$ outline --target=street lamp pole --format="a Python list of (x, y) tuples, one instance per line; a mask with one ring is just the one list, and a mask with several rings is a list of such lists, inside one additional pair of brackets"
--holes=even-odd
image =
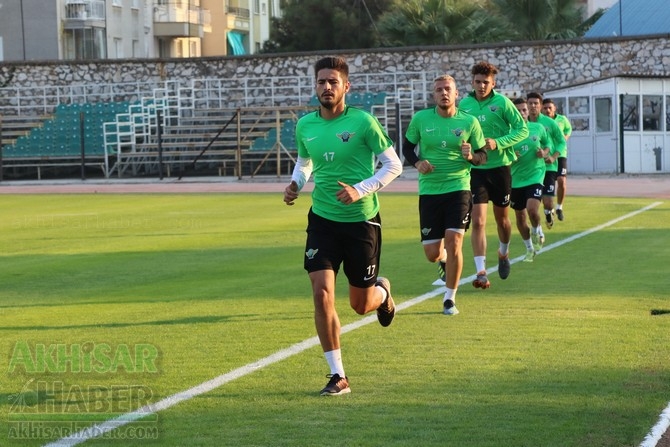
[(20, 1), (21, 23), (22, 41), (22, 45), (23, 61), (27, 60), (26, 59), (26, 51), (25, 30), (24, 11), (23, 4), (23, 0)]

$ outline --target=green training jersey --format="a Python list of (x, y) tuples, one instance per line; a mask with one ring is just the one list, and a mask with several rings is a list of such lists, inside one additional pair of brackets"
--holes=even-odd
[(568, 118), (564, 115), (556, 114), (554, 120), (559, 126), (566, 140), (565, 151), (561, 152), (560, 157), (567, 157), (567, 138), (571, 135), (572, 131), (572, 127), (570, 122)]
[[(552, 155), (558, 151), (559, 155), (567, 152), (565, 138), (563, 134), (555, 120), (545, 115), (540, 113), (537, 118), (537, 122), (543, 125), (549, 137), (550, 145), (550, 150), (549, 155)], [(556, 159), (552, 164), (546, 166), (546, 170), (552, 172), (558, 172), (558, 160)]]
[(470, 190), (470, 170), (473, 165), (462, 156), (461, 147), (462, 142), (466, 141), (471, 144), (473, 152), (485, 145), (484, 137), (479, 122), (472, 116), (464, 113), (457, 109), (455, 115), (447, 118), (439, 115), (435, 107), (416, 112), (412, 118), (406, 132), (406, 137), (409, 142), (419, 145), (419, 159), (429, 161), (434, 167), (434, 171), (427, 174), (419, 173), (419, 195), (436, 194)]
[(528, 131), (525, 121), (515, 106), (509, 98), (494, 91), (482, 101), (478, 101), (473, 90), (459, 102), (458, 106), (460, 110), (476, 117), (479, 121), (485, 137), (495, 139), (498, 149), (487, 152), (488, 159), (485, 164), (472, 167), (476, 169), (486, 169), (509, 165), (516, 159), (512, 146), (528, 136)]
[(351, 204), (347, 205), (338, 201), (336, 195), (341, 188), (338, 181), (352, 186), (374, 175), (377, 155), (392, 147), (393, 143), (377, 119), (368, 112), (352, 107), (346, 106), (345, 111), (335, 119), (327, 120), (322, 118), (319, 109), (304, 116), (296, 124), (296, 139), (299, 157), (312, 159), (314, 186), (312, 197), (312, 209), (315, 214), (327, 219), (340, 222), (358, 222), (367, 220), (375, 216), (380, 211), (377, 193), (370, 194)]
[(533, 122), (528, 122), (529, 136), (521, 142), (514, 145), (514, 150), (517, 156), (517, 160), (511, 164), (512, 188), (519, 188), (535, 184), (543, 184), (546, 167), (545, 158), (537, 156), (537, 150), (549, 148), (549, 138), (543, 125)]

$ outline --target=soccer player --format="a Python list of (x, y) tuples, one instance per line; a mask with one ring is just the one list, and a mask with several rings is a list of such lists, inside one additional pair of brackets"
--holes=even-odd
[(511, 189), (511, 173), (510, 166), (515, 157), (512, 146), (528, 136), (528, 130), (524, 120), (510, 99), (494, 90), (498, 70), (494, 65), (487, 62), (480, 62), (471, 67), (473, 91), (463, 98), (459, 104), (459, 109), (476, 117), (480, 122), (485, 138), (485, 148), (488, 152), (488, 160), (484, 165), (474, 166), (471, 173), (471, 190), (473, 195), (472, 226), (471, 238), (477, 275), (472, 285), (477, 288), (488, 289), (490, 285), (486, 270), (486, 255), (487, 243), (485, 231), (488, 201), (492, 202), (499, 240), (498, 259), (498, 272), (501, 279), (505, 279), (510, 275), (509, 246), (512, 228), (509, 216), (509, 208)]
[[(308, 214), (307, 233), (304, 264), (312, 285), (316, 330), (330, 370), (328, 383), (319, 393), (324, 396), (342, 395), (351, 391), (343, 365), (340, 346), (340, 323), (335, 304), (336, 276), (342, 264), (349, 283), (349, 304), (360, 315), (376, 310), (379, 323), (385, 327), (391, 324), (396, 312), (389, 280), (379, 276), (381, 241), (380, 203), (376, 192), (388, 184), (402, 172), (402, 164), (396, 153), (391, 140), (377, 119), (367, 112), (345, 105), (345, 95), (350, 89), (348, 64), (342, 57), (325, 57), (315, 62), (314, 69), (319, 109), (302, 117), (295, 126), (298, 156), (290, 184), (284, 190), (284, 203), (293, 205), (303, 187), (313, 173), (314, 181), (311, 207)], [(381, 161), (382, 167), (375, 172), (376, 160)]]
[(528, 122), (538, 122), (544, 126), (550, 140), (550, 152), (545, 159), (547, 165), (545, 174), (542, 200), (546, 222), (547, 229), (551, 229), (554, 224), (554, 219), (553, 202), (556, 192), (555, 188), (556, 184), (558, 165), (558, 159), (561, 153), (565, 152), (566, 141), (556, 121), (541, 113), (543, 96), (537, 92), (530, 92), (527, 97), (529, 112)]
[(559, 154), (557, 169), (557, 184), (556, 193), (557, 203), (555, 211), (557, 217), (562, 222), (564, 218), (563, 207), (567, 186), (567, 143), (572, 132), (572, 127), (569, 119), (565, 116), (557, 113), (556, 105), (551, 98), (545, 98), (542, 103), (542, 113), (543, 113), (556, 121), (564, 136), (566, 141), (566, 146), (565, 151)]
[[(403, 155), (419, 171), (419, 203), (421, 240), (426, 258), (431, 262), (442, 262), (446, 289), (443, 299), (443, 314), (454, 315), (459, 313), (455, 305), (455, 298), (463, 267), (462, 248), (463, 236), (469, 225), (471, 206), (470, 175), (471, 165), (481, 165), (487, 158), (484, 137), (479, 122), (472, 116), (459, 111), (455, 104), (458, 94), (454, 78), (448, 75), (442, 75), (434, 80), (432, 93), (436, 106), (419, 111), (414, 114), (407, 129), (403, 144)], [(414, 151), (419, 144), (419, 155)]]
[[(535, 255), (543, 246), (545, 239), (541, 224), (540, 205), (542, 198), (543, 184), (546, 167), (545, 158), (549, 151), (549, 139), (543, 125), (536, 122), (527, 122), (530, 136), (519, 143), (515, 144), (514, 149), (518, 159), (511, 164), (512, 185), (511, 206), (515, 211), (516, 225), (526, 248), (526, 253), (523, 262), (533, 262)], [(529, 115), (527, 100), (523, 98), (517, 98), (513, 102), (526, 121)], [(531, 227), (526, 221), (530, 219)]]

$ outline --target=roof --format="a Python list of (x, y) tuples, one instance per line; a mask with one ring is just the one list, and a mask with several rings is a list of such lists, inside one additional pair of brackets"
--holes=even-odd
[(601, 18), (585, 33), (584, 38), (649, 35), (658, 34), (670, 34), (670, 7), (668, 7), (668, 0), (619, 0), (603, 14)]

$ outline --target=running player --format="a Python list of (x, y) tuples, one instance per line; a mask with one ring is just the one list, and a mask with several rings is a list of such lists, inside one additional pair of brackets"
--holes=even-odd
[[(455, 105), (458, 94), (454, 78), (448, 75), (442, 75), (434, 80), (432, 93), (436, 106), (416, 112), (409, 123), (403, 144), (404, 158), (419, 171), (419, 203), (421, 240), (426, 258), (431, 262), (442, 262), (446, 289), (443, 299), (443, 314), (454, 315), (459, 313), (455, 305), (455, 298), (463, 267), (462, 246), (463, 236), (469, 225), (471, 207), (470, 172), (472, 165), (479, 165), (486, 161), (485, 141), (479, 122), (473, 116), (460, 112)], [(414, 151), (419, 145), (419, 155)]]
[(565, 151), (566, 141), (556, 121), (541, 113), (543, 99), (541, 94), (537, 92), (532, 92), (527, 95), (529, 114), (528, 122), (538, 122), (544, 126), (550, 139), (550, 153), (545, 159), (546, 164), (547, 162), (543, 191), (543, 205), (547, 229), (551, 229), (554, 224), (554, 220), (553, 203), (556, 192), (555, 188), (556, 184), (558, 165), (558, 159), (561, 153)]
[(472, 285), (477, 288), (487, 289), (490, 285), (486, 270), (486, 255), (487, 243), (485, 231), (488, 201), (492, 202), (499, 240), (498, 259), (498, 272), (501, 279), (505, 279), (510, 275), (509, 246), (512, 228), (509, 216), (509, 208), (511, 189), (511, 175), (510, 166), (515, 157), (512, 146), (528, 136), (528, 130), (524, 120), (510, 99), (494, 90), (498, 70), (494, 65), (487, 62), (480, 62), (471, 67), (473, 89), (459, 104), (459, 109), (476, 117), (480, 122), (485, 138), (485, 148), (488, 152), (488, 161), (483, 165), (473, 167), (471, 174), (471, 190), (473, 195), (472, 226), (471, 238), (477, 275)]
[(564, 219), (563, 206), (567, 188), (567, 143), (572, 132), (572, 127), (568, 118), (564, 115), (557, 113), (557, 109), (555, 104), (551, 98), (545, 98), (542, 103), (542, 112), (556, 121), (564, 136), (566, 141), (566, 146), (565, 151), (559, 154), (557, 170), (557, 188), (556, 192), (557, 204), (555, 209), (556, 215), (561, 222)]
[[(526, 253), (523, 262), (533, 262), (535, 255), (543, 246), (545, 239), (542, 229), (541, 222), (540, 208), (546, 165), (544, 159), (549, 151), (549, 139), (543, 125), (536, 122), (527, 122), (529, 137), (513, 146), (518, 159), (511, 164), (512, 183), (511, 206), (515, 211), (516, 225), (526, 248)], [(526, 121), (529, 115), (527, 100), (523, 98), (517, 98), (513, 102)], [(527, 225), (530, 219), (531, 226)]]
[[(341, 395), (351, 391), (343, 366), (340, 347), (340, 323), (335, 304), (336, 276), (342, 264), (349, 283), (349, 301), (352, 308), (360, 315), (376, 310), (379, 323), (383, 326), (389, 326), (394, 318), (395, 308), (388, 279), (378, 276), (380, 263), (381, 233), (380, 205), (376, 192), (397, 177), (402, 171), (402, 165), (387, 134), (377, 119), (367, 112), (345, 105), (345, 95), (350, 89), (348, 63), (341, 57), (325, 57), (315, 63), (316, 94), (321, 105), (319, 109), (301, 118), (296, 125), (298, 156), (290, 184), (284, 189), (284, 203), (293, 205), (301, 189), (314, 173), (314, 188), (312, 194), (312, 206), (308, 214), (307, 234), (304, 263), (312, 285), (316, 330), (330, 370), (328, 383), (319, 393), (324, 396)], [(375, 172), (377, 158), (383, 165)]]

